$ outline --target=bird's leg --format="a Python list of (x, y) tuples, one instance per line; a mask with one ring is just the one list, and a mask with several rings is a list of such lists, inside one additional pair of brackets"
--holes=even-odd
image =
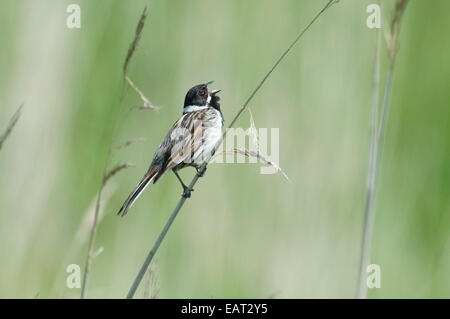
[(199, 177), (203, 177), (206, 170), (206, 166), (202, 171), (201, 167), (202, 169), (202, 165), (197, 165), (196, 167), (195, 165), (196, 172), (197, 170), (197, 174)]
[(191, 194), (191, 191), (194, 191), (194, 189), (190, 189), (189, 187), (185, 185), (181, 178), (175, 170), (172, 170), (178, 179), (181, 184), (183, 188), (183, 192), (182, 196), (186, 198), (190, 198)]

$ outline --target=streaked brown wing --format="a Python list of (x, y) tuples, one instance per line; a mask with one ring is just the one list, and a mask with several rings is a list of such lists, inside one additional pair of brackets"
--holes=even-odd
[(192, 112), (188, 113), (182, 118), (179, 129), (179, 134), (175, 134), (176, 138), (172, 138), (173, 144), (171, 153), (165, 165), (165, 170), (171, 169), (178, 165), (185, 165), (191, 163), (192, 159), (191, 158), (197, 149), (202, 144), (203, 132), (204, 127), (203, 127), (202, 123), (205, 116), (205, 109), (200, 111)]
[(153, 161), (149, 169), (154, 171), (157, 166), (159, 172), (153, 181), (154, 183), (167, 172), (178, 165), (182, 166), (187, 165), (191, 162), (191, 158), (197, 149), (201, 147), (203, 135), (203, 127), (202, 122), (205, 117), (205, 110), (207, 109), (188, 113), (182, 116), (172, 127), (166, 135), (155, 154)]

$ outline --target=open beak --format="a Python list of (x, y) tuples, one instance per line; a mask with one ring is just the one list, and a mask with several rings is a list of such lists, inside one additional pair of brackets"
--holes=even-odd
[[(209, 93), (209, 95), (213, 96), (221, 91), (222, 90), (215, 90), (207, 92)], [(214, 83), (214, 81), (210, 81), (208, 82), (204, 85), (208, 86), (213, 83)]]

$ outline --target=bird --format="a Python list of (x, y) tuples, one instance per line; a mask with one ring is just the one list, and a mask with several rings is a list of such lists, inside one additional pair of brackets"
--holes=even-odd
[(192, 87), (187, 93), (185, 97), (182, 116), (175, 122), (166, 135), (157, 149), (150, 165), (147, 171), (135, 188), (127, 198), (117, 214), (123, 217), (150, 183), (155, 183), (170, 170), (174, 173), (183, 188), (182, 196), (186, 198), (190, 198), (192, 190), (182, 180), (178, 173), (179, 170), (186, 167), (194, 167), (199, 177), (203, 176), (204, 172), (201, 168), (203, 162), (214, 154), (215, 149), (217, 145), (222, 138), (222, 132), (224, 120), (219, 103), (220, 98), (217, 94), (222, 90), (215, 90), (209, 91), (208, 86), (214, 82), (209, 80), (209, 82)]

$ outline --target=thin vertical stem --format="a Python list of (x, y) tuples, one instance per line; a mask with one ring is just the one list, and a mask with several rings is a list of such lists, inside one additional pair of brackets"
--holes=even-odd
[(3, 144), (5, 141), (9, 136), (20, 117), (21, 113), (21, 110), (23, 106), (23, 103), (22, 103), (17, 110), (13, 115), (9, 122), (9, 123), (6, 129), (2, 135), (0, 137), (0, 149), (1, 149)]
[(372, 236), (375, 217), (374, 204), (376, 185), (376, 180), (379, 168), (382, 152), (382, 145), (390, 102), (390, 98), (392, 90), (392, 84), (395, 61), (397, 51), (398, 39), (401, 18), (408, 0), (397, 0), (391, 29), (392, 37), (388, 44), (388, 57), (389, 59), (385, 82), (380, 118), (378, 120), (378, 125), (376, 125), (378, 97), (379, 77), (379, 70), (375, 71), (376, 65), (379, 69), (379, 61), (380, 35), (377, 36), (377, 57), (374, 66), (374, 71), (372, 93), (371, 118), (371, 140), (370, 144), (368, 174), (366, 194), (365, 214), (364, 223), (363, 238), (361, 248), (360, 268), (357, 295), (358, 298), (367, 298), (366, 271), (370, 261)]
[(375, 176), (376, 148), (377, 135), (378, 115), (379, 94), (380, 76), (381, 37), (381, 30), (377, 28), (376, 41), (376, 50), (373, 68), (372, 88), (371, 97), (370, 126), (370, 135), (369, 150), (368, 167), (366, 193), (365, 215), (364, 224), (364, 233), (361, 251), (360, 270), (360, 275), (358, 285), (358, 298), (365, 298), (366, 290), (366, 282), (365, 284), (366, 270), (370, 254), (370, 243), (373, 221), (373, 213), (372, 215), (374, 194)]
[[(86, 298), (88, 282), (90, 267), (92, 262), (94, 251), (95, 241), (97, 230), (101, 199), (104, 187), (104, 183), (107, 172), (108, 167), (109, 167), (112, 150), (113, 143), (118, 121), (118, 117), (117, 114), (114, 123), (113, 130), (111, 135), (104, 167), (100, 188), (97, 196), (93, 222), (91, 230), (89, 242), (88, 247), (88, 251), (83, 277), (81, 292), (81, 300)], [(120, 109), (121, 101), (120, 101), (117, 107), (118, 111)]]

